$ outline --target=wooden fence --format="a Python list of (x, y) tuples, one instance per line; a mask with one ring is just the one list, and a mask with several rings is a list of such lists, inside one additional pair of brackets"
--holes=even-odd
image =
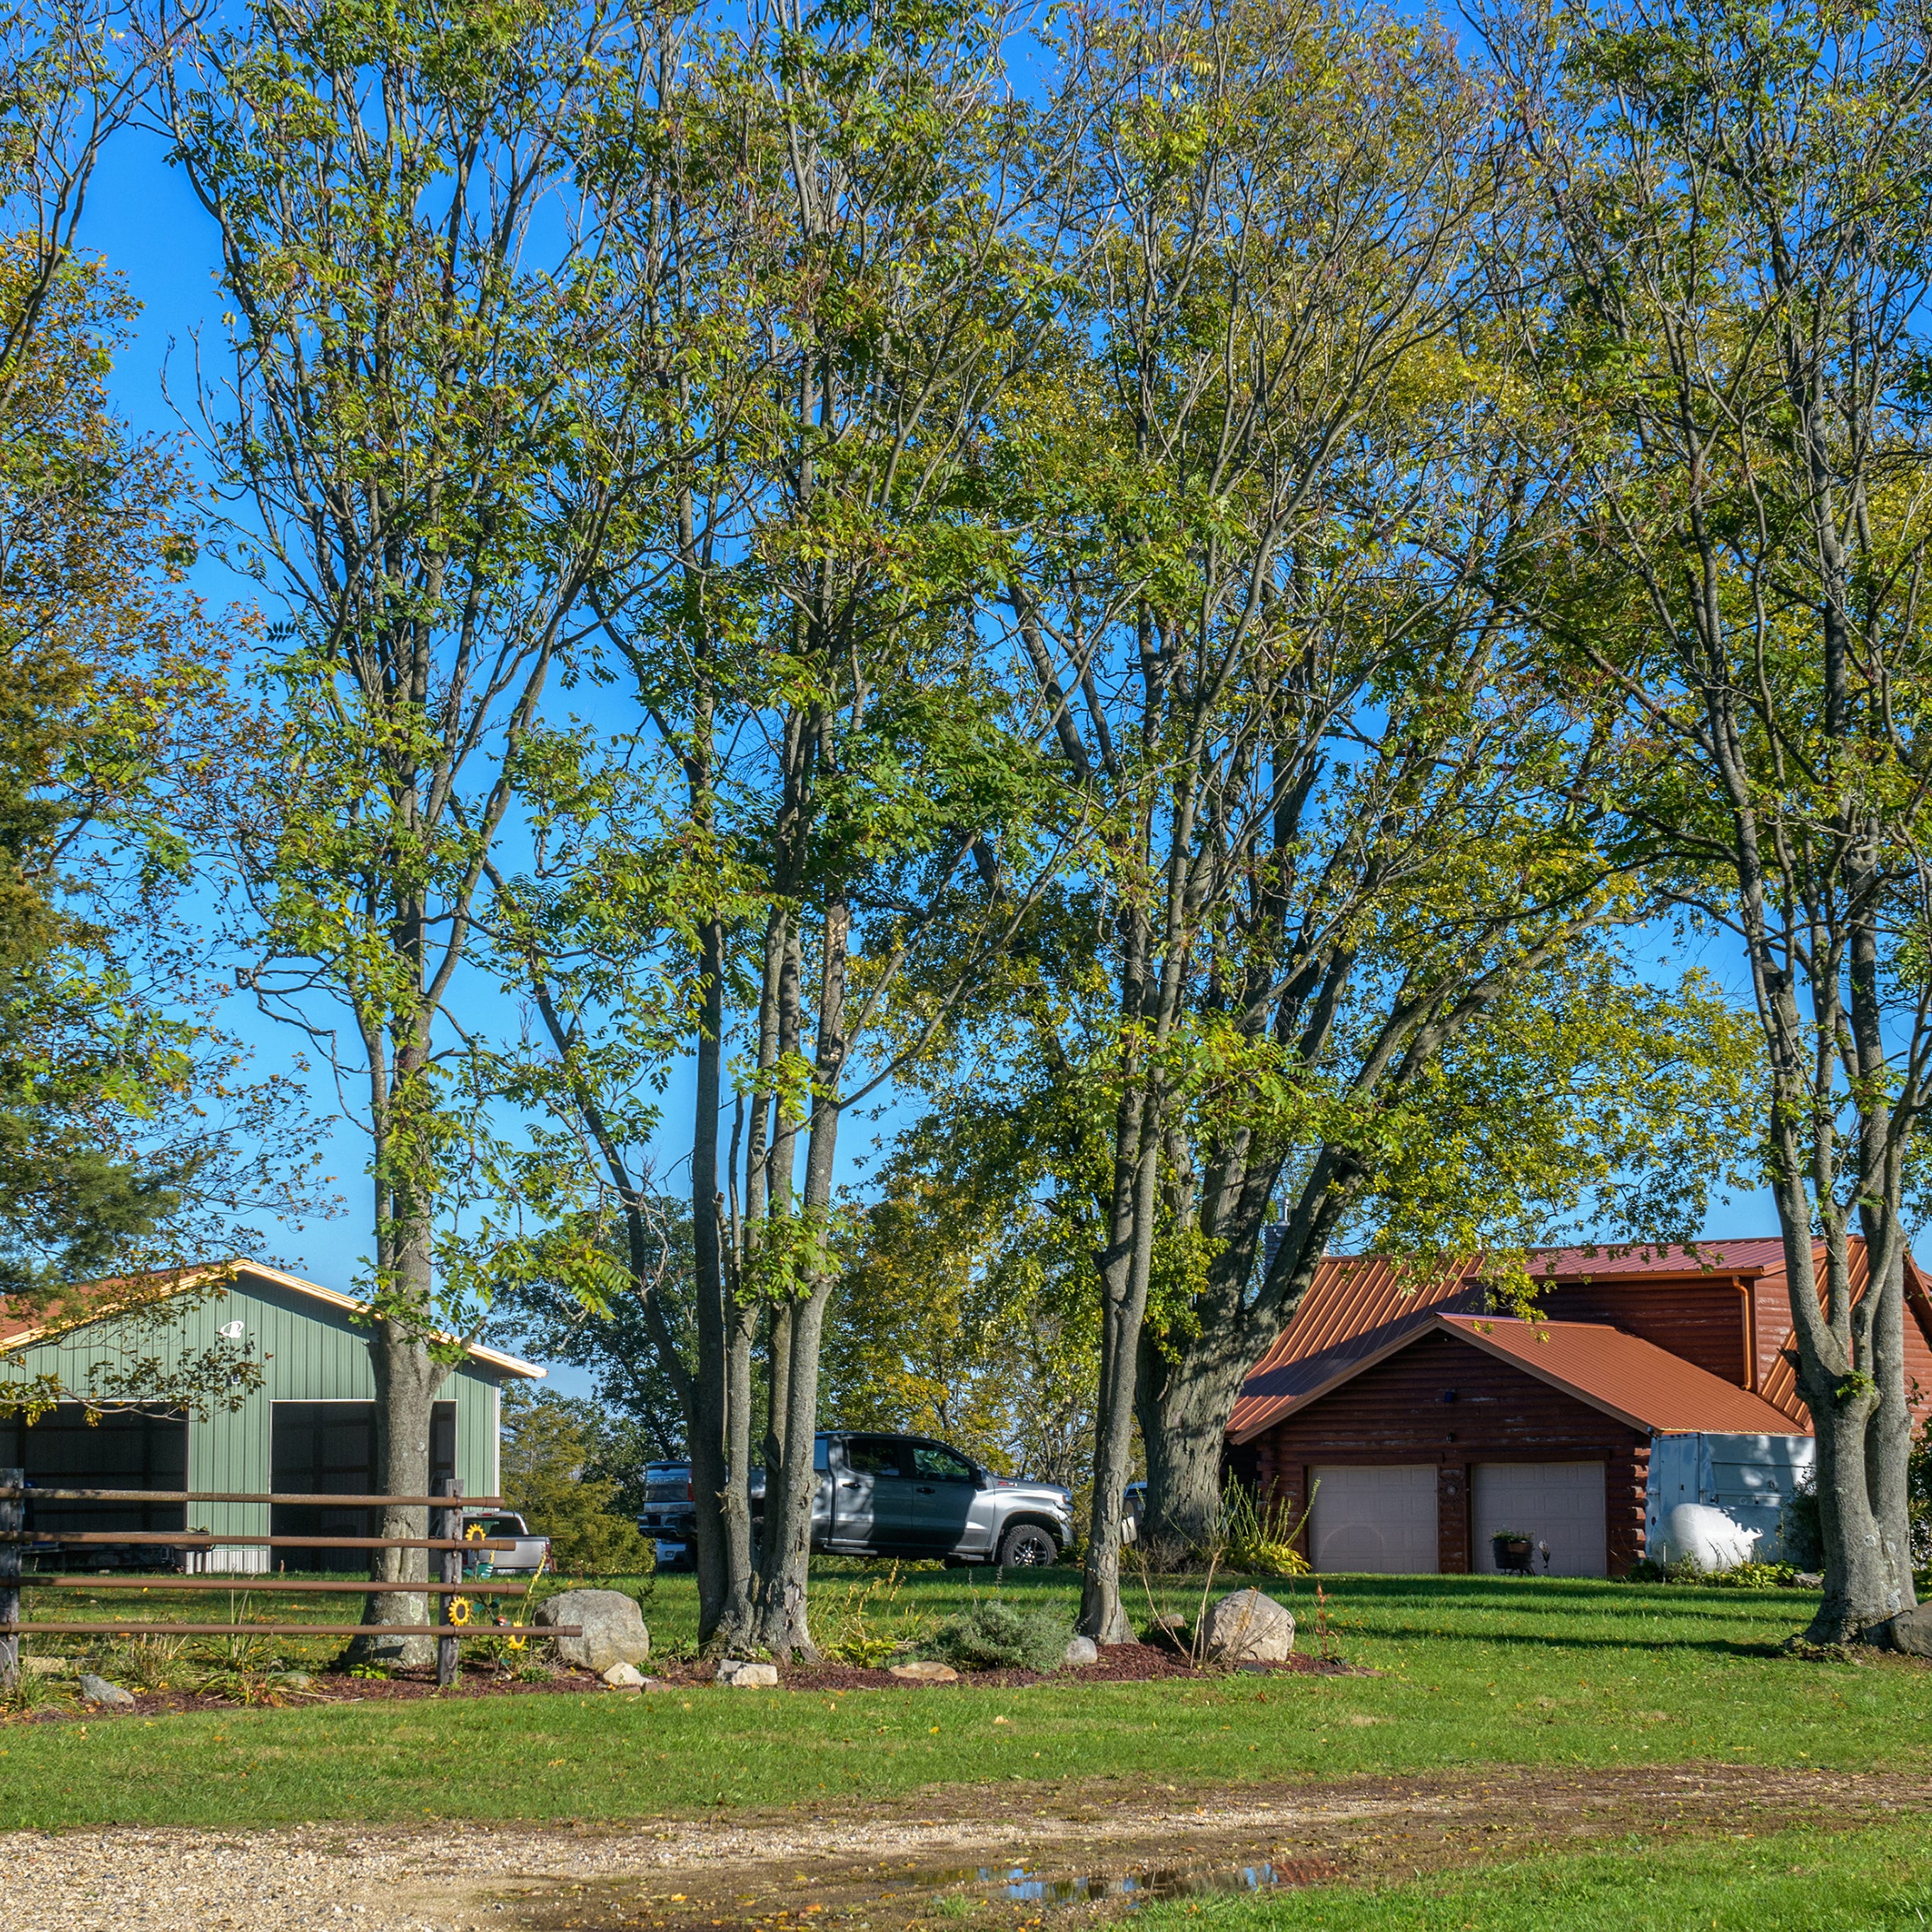
[[(24, 1468), (0, 1468), (0, 1687), (18, 1681), (20, 1638), (22, 1634), (324, 1636), (353, 1635), (434, 1636), (437, 1640), (437, 1682), (447, 1687), (458, 1677), (460, 1636), (575, 1636), (580, 1626), (480, 1625), (472, 1630), (450, 1622), (453, 1598), (513, 1595), (526, 1591), (529, 1585), (462, 1580), (464, 1554), (516, 1548), (515, 1539), (466, 1539), (462, 1531), (464, 1498), (460, 1483), (443, 1478), (433, 1496), (28, 1488)], [(208, 1576), (140, 1575), (142, 1591), (268, 1588), (278, 1593), (424, 1595), (433, 1600), (436, 1621), (429, 1624), (202, 1623), (140, 1621), (22, 1621), (22, 1589), (103, 1588), (99, 1575), (25, 1575), (20, 1568), (23, 1547), (29, 1544), (66, 1547), (157, 1546), (184, 1550), (234, 1547), (320, 1549), (419, 1549), (440, 1552), (436, 1579), (422, 1582), (288, 1578), (242, 1583)], [(24, 1523), (27, 1501), (53, 1502), (230, 1503), (377, 1508), (428, 1507), (433, 1514), (426, 1538), (220, 1534), (203, 1532), (28, 1532)], [(471, 1498), (470, 1507), (496, 1507), (500, 1498)]]

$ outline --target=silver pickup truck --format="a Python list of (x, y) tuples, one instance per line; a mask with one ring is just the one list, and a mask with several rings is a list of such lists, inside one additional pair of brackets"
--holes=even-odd
[[(535, 1574), (545, 1567), (551, 1544), (549, 1537), (532, 1534), (520, 1514), (500, 1510), (465, 1510), (463, 1518), (466, 1540), (515, 1538), (515, 1548), (478, 1551), (478, 1562), (488, 1564), (488, 1574)], [(466, 1557), (466, 1568), (475, 1567)]]
[[(943, 1443), (917, 1436), (842, 1432), (822, 1432), (815, 1438), (814, 1463), (819, 1478), (814, 1503), (812, 1547), (826, 1552), (902, 1558), (928, 1558), (1020, 1567), (1052, 1564), (1073, 1541), (1071, 1493), (1059, 1486), (998, 1476)], [(650, 1465), (639, 1528), (656, 1542), (659, 1566), (670, 1568), (692, 1559), (695, 1510), (688, 1462)], [(752, 1472), (751, 1502), (754, 1523), (763, 1517), (764, 1472)]]

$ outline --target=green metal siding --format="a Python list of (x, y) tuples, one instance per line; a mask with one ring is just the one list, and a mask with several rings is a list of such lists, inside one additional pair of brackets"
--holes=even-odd
[[(244, 1270), (230, 1286), (163, 1323), (124, 1317), (87, 1325), (26, 1350), (22, 1362), (27, 1378), (52, 1369), (68, 1388), (86, 1388), (101, 1366), (128, 1366), (152, 1356), (160, 1365), (156, 1394), (165, 1396), (168, 1370), (220, 1345), (222, 1325), (241, 1320), (249, 1353), (263, 1370), (263, 1382), (235, 1411), (215, 1408), (205, 1420), (190, 1414), (188, 1424), (188, 1487), (196, 1490), (266, 1492), (272, 1480), (272, 1404), (276, 1401), (374, 1400), (376, 1393), (368, 1331), (353, 1323), (348, 1312)], [(437, 1395), (457, 1404), (457, 1466), (466, 1495), (495, 1493), (498, 1388), (512, 1372), (471, 1358), (452, 1370)], [(192, 1524), (218, 1535), (267, 1533), (266, 1505), (209, 1504), (191, 1505)]]

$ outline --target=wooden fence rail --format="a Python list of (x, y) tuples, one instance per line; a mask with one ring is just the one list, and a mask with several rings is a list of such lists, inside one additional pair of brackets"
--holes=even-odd
[[(0, 1500), (157, 1503), (220, 1503), (356, 1507), (440, 1507), (448, 1500), (442, 1496), (415, 1496), (333, 1492), (322, 1493), (206, 1492), (50, 1488), (29, 1486), (0, 1486)], [(464, 1508), (474, 1509), (501, 1507), (499, 1496), (464, 1498)]]
[(153, 1546), (201, 1550), (213, 1546), (282, 1547), (332, 1549), (410, 1548), (484, 1551), (517, 1548), (515, 1538), (466, 1539), (460, 1536), (422, 1538), (331, 1537), (321, 1535), (230, 1534), (187, 1529), (169, 1532), (31, 1532), (16, 1530), (0, 1532), (0, 1544), (86, 1546)]
[[(452, 1479), (440, 1479), (434, 1497), (243, 1492), (72, 1490), (28, 1488), (23, 1468), (0, 1468), (0, 1688), (17, 1682), (21, 1635), (435, 1636), (439, 1683), (446, 1687), (456, 1681), (461, 1636), (580, 1636), (580, 1627), (454, 1624), (451, 1620), (452, 1600), (459, 1595), (514, 1594), (518, 1585), (464, 1583), (460, 1568), (464, 1552), (515, 1549), (516, 1538), (464, 1538), (461, 1486)], [(100, 1576), (22, 1577), (20, 1569), (22, 1546), (32, 1544), (68, 1547), (129, 1545), (202, 1550), (218, 1546), (369, 1550), (418, 1549), (440, 1552), (436, 1579), (277, 1582), (274, 1580), (152, 1577), (130, 1588), (237, 1588), (244, 1592), (298, 1589), (429, 1598), (434, 1602), (436, 1622), (428, 1624), (183, 1623), (134, 1620), (22, 1622), (21, 1588), (105, 1588)], [(223, 1534), (203, 1531), (28, 1532), (25, 1527), (25, 1503), (30, 1502), (234, 1502), (377, 1508), (428, 1506), (434, 1510), (427, 1538)], [(472, 1501), (470, 1508), (497, 1506), (494, 1498)]]

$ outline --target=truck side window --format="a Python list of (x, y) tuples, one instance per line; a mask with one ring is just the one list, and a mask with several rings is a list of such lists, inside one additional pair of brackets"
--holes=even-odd
[(856, 1474), (898, 1478), (903, 1472), (900, 1444), (890, 1437), (857, 1436), (848, 1438), (844, 1445), (844, 1457), (847, 1468)]
[(830, 1463), (829, 1438), (820, 1436), (814, 1438), (813, 1467), (815, 1472), (824, 1473), (829, 1472)]
[(915, 1475), (920, 1479), (969, 1483), (975, 1480), (972, 1467), (964, 1458), (941, 1444), (917, 1442), (912, 1446)]

